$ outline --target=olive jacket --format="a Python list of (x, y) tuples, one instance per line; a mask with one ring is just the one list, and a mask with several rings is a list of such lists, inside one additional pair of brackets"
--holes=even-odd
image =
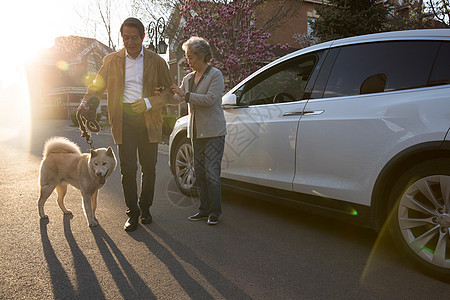
[[(83, 100), (87, 100), (93, 96), (101, 97), (107, 90), (107, 101), (108, 115), (111, 126), (111, 131), (115, 144), (122, 144), (122, 123), (123, 103), (125, 79), (125, 47), (117, 52), (104, 56), (103, 63), (93, 83), (89, 85), (88, 90)], [(171, 75), (166, 62), (157, 54), (144, 48), (143, 87), (142, 98), (148, 98), (152, 108), (144, 113), (145, 122), (147, 127), (149, 142), (154, 143), (160, 142), (162, 138), (162, 128), (163, 122), (161, 109), (174, 95), (168, 92), (172, 83)], [(155, 87), (164, 86), (166, 91), (157, 96), (154, 93)]]

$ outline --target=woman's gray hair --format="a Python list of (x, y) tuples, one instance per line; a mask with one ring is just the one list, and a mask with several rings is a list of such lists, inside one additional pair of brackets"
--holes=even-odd
[(185, 51), (189, 50), (188, 49), (200, 57), (203, 57), (203, 59), (207, 64), (211, 59), (212, 57), (211, 48), (208, 42), (204, 39), (200, 37), (191, 37), (191, 38), (184, 43), (183, 42), (182, 49)]

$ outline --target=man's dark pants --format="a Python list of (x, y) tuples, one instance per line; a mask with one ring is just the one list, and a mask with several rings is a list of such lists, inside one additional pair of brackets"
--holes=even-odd
[[(156, 167), (158, 148), (158, 143), (149, 143), (148, 138), (148, 134), (144, 118), (144, 114), (138, 114), (132, 113), (130, 105), (124, 103), (122, 138), (122, 144), (118, 144), (118, 149), (122, 179), (122, 185), (125, 201), (128, 209), (126, 214), (131, 218), (137, 218), (141, 215), (145, 216), (149, 214), (149, 209), (153, 202), (154, 190), (156, 175)], [(141, 184), (141, 192), (138, 200), (137, 177), (137, 172), (138, 168), (137, 164), (138, 158), (140, 164), (142, 173)]]

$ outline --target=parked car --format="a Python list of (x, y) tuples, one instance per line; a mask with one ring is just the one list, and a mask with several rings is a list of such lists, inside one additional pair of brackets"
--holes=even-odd
[[(248, 192), (258, 197), (303, 208), (314, 213), (325, 214), (367, 226), (380, 231), (386, 222), (396, 243), (412, 261), (437, 276), (450, 276), (450, 29), (435, 29), (391, 32), (346, 38), (309, 47), (287, 55), (258, 70), (233, 88), (223, 96), (223, 105), (228, 131), (222, 165), (222, 186), (237, 191)], [(188, 195), (195, 192), (192, 147), (186, 136), (187, 116), (178, 120), (170, 137), (170, 166), (180, 191)]]

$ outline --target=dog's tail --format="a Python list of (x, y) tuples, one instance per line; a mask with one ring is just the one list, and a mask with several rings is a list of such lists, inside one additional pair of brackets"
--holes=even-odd
[(44, 148), (43, 155), (44, 159), (49, 155), (53, 153), (67, 153), (80, 154), (81, 156), (81, 151), (79, 147), (75, 143), (64, 137), (53, 137), (46, 141)]

